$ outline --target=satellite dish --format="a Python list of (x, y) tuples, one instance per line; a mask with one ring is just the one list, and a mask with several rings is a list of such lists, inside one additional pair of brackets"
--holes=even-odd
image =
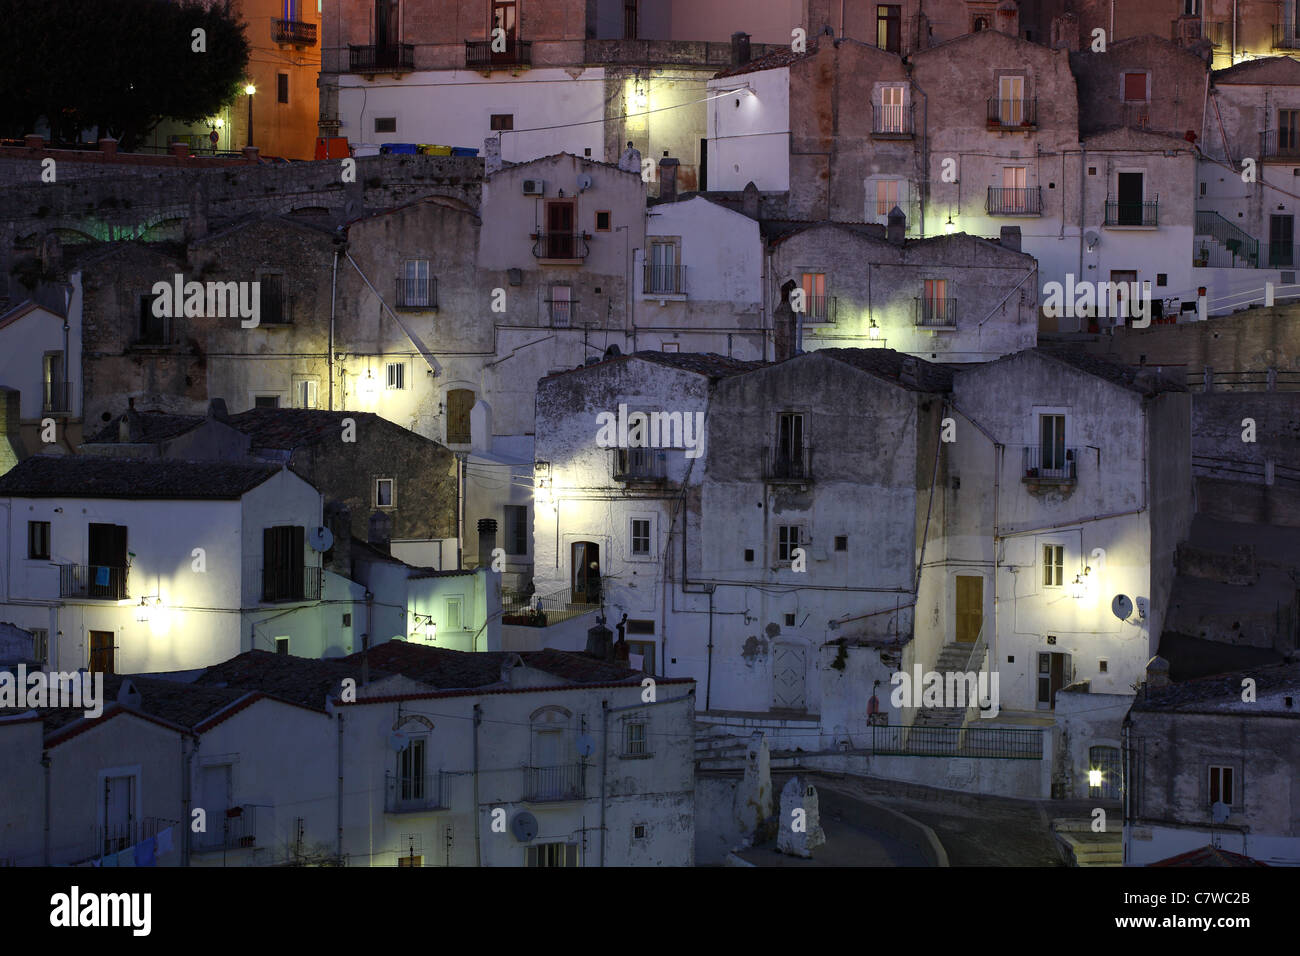
[(1085, 233), (1084, 238), (1089, 249), (1094, 248), (1099, 242), (1100, 238), (1099, 234), (1095, 231), (1090, 230)]
[(388, 738), (388, 747), (395, 752), (400, 752), (405, 749), (409, 741), (407, 734), (399, 731), (393, 731)]
[(1115, 616), (1122, 621), (1126, 620), (1132, 615), (1133, 609), (1133, 603), (1130, 598), (1122, 594), (1118, 594), (1113, 598), (1111, 606), (1112, 611)]
[(583, 173), (577, 177), (577, 183), (578, 189), (584, 191), (591, 188), (593, 181), (591, 175)]
[(522, 811), (515, 814), (510, 823), (511, 831), (515, 838), (520, 842), (526, 843), (531, 841), (537, 836), (538, 830), (537, 820), (531, 812)]
[(315, 551), (320, 552), (328, 551), (332, 546), (333, 542), (333, 535), (329, 528), (323, 526), (319, 526), (311, 530), (307, 537), (309, 546)]
[(594, 741), (588, 734), (581, 734), (577, 737), (576, 744), (577, 750), (580, 756), (584, 758), (590, 757), (594, 751), (595, 747)]
[(1212, 806), (1212, 821), (1217, 824), (1225, 823), (1228, 819), (1230, 814), (1230, 808), (1224, 803), (1220, 801), (1216, 801)]

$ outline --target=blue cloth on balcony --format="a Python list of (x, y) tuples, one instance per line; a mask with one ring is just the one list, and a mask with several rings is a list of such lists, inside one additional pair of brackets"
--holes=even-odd
[(95, 566), (95, 582), (96, 586), (100, 586), (107, 587), (110, 582), (110, 569), (105, 566)]
[(149, 837), (134, 847), (134, 863), (136, 867), (156, 866), (155, 853), (156, 846), (154, 837)]
[(159, 833), (157, 837), (156, 853), (160, 856), (171, 852), (173, 848), (173, 843), (172, 828), (168, 827)]

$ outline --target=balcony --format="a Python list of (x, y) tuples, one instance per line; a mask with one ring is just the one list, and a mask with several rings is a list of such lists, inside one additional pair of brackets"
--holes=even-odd
[(1051, 446), (1028, 446), (1023, 451), (1023, 481), (1032, 484), (1074, 484), (1077, 480), (1077, 449)]
[(65, 381), (45, 381), (43, 385), (43, 414), (71, 414), (72, 383)]
[(762, 467), (763, 480), (770, 483), (808, 484), (813, 480), (811, 465), (811, 446), (806, 445), (795, 449), (775, 447), (764, 448)]
[(1118, 201), (1106, 199), (1104, 225), (1110, 227), (1133, 227), (1154, 228), (1158, 227), (1158, 199), (1153, 201)]
[(318, 567), (296, 569), (280, 567), (282, 568), (261, 569), (257, 572), (255, 584), (260, 590), (260, 602), (265, 603), (274, 603), (300, 601), (315, 601), (321, 599), (322, 569)]
[(411, 311), (438, 311), (437, 282), (436, 277), (414, 278), (399, 276), (396, 280), (397, 291), (395, 300), (397, 309)]
[(414, 48), (413, 44), (377, 45), (349, 45), (349, 62), (348, 73), (413, 72)]
[(530, 802), (551, 802), (580, 800), (585, 799), (584, 767), (581, 763), (559, 766), (525, 768), (524, 799)]
[(682, 265), (665, 265), (646, 262), (644, 266), (643, 291), (645, 296), (666, 295), (684, 295), (686, 267)]
[(989, 187), (986, 203), (986, 211), (991, 216), (1038, 216), (1042, 214), (1041, 187)]
[(278, 44), (289, 44), (300, 47), (305, 46), (314, 46), (317, 42), (317, 25), (296, 20), (272, 19), (272, 40)]
[(917, 297), (916, 302), (916, 326), (921, 328), (944, 329), (955, 329), (957, 325), (957, 300), (952, 298)]
[(821, 295), (823, 296), (805, 296), (804, 301), (805, 309), (803, 315), (803, 324), (831, 324), (835, 323), (836, 307), (836, 297)]
[(165, 829), (180, 826), (179, 821), (153, 817), (147, 817), (113, 825), (96, 827), (95, 846), (93, 854), (81, 862), (126, 850), (150, 838), (155, 837)]
[(448, 808), (446, 774), (438, 772), (420, 776), (386, 775), (386, 789), (385, 812), (395, 814), (443, 810)]
[(531, 41), (513, 39), (507, 41), (503, 50), (494, 53), (491, 40), (465, 41), (466, 68), (488, 70), (495, 68), (505, 68), (526, 67), (531, 64)]
[(1273, 26), (1273, 49), (1280, 50), (1295, 50), (1300, 49), (1300, 36), (1294, 26), (1281, 24)]
[(589, 254), (589, 245), (590, 235), (583, 233), (534, 233), (529, 236), (534, 240), (533, 254), (540, 262), (552, 264), (581, 264)]
[(1300, 164), (1300, 129), (1292, 128), (1284, 128), (1275, 130), (1267, 130), (1260, 133), (1260, 154), (1262, 161), (1293, 163)]
[(879, 105), (872, 103), (872, 138), (879, 140), (911, 140), (914, 134), (913, 104), (887, 104)]
[(1006, 131), (1011, 130), (1021, 131), (1032, 130), (1037, 127), (1036, 98), (1024, 98), (1002, 99), (996, 96), (987, 99), (987, 125), (990, 130)]
[(60, 565), (60, 597), (119, 601), (129, 598), (127, 583), (129, 568), (100, 565), (65, 565)]
[(249, 805), (229, 807), (222, 813), (208, 812), (206, 823), (206, 832), (191, 834), (191, 852), (195, 854), (254, 848), (257, 844), (256, 835), (257, 807)]
[[(572, 594), (570, 587), (547, 595), (526, 594), (510, 589), (502, 588), (502, 624), (512, 626), (546, 627), (552, 626), (599, 609), (599, 603), (576, 603), (571, 600)], [(598, 602), (598, 592), (590, 595)]]
[(665, 454), (659, 448), (614, 448), (612, 456), (612, 476), (614, 481), (626, 484), (641, 483), (660, 483), (666, 480)]
[(262, 286), (259, 293), (259, 325), (287, 325), (292, 323), (292, 297), (280, 291), (269, 290)]

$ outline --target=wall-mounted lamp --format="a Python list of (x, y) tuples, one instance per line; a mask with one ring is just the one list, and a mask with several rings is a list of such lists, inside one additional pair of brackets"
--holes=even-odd
[(944, 227), (946, 234), (952, 234), (957, 230), (952, 218), (950, 213)]
[(1091, 573), (1091, 566), (1086, 566), (1081, 574), (1077, 574), (1072, 584), (1072, 596), (1076, 599), (1081, 599), (1085, 596), (1087, 589), (1086, 577)]
[(880, 330), (874, 319), (870, 319), (869, 338), (872, 340), (878, 340), (880, 336)]

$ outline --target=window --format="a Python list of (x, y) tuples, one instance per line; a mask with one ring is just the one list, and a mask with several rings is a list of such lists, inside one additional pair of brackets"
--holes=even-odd
[(447, 394), (447, 443), (452, 444), (469, 444), (471, 440), (471, 411), (475, 401), (475, 393), (468, 389), (450, 389)]
[(847, 536), (841, 535), (835, 536), (834, 543), (834, 551), (841, 552), (847, 551), (847, 544), (848, 540)]
[(805, 478), (807, 471), (805, 464), (804, 414), (790, 412), (779, 414), (777, 422), (777, 441), (771, 469), (773, 478)]
[(876, 217), (887, 217), (895, 205), (899, 205), (900, 182), (896, 180), (877, 180), (875, 184), (876, 204)]
[(65, 412), (70, 410), (69, 406), (70, 396), (65, 374), (64, 355), (62, 351), (45, 353), (43, 360), (43, 380), (44, 384), (43, 407), (46, 412)]
[(490, 131), (506, 131), (514, 129), (513, 122), (513, 114), (491, 114), (490, 119)]
[(447, 598), (445, 602), (445, 627), (449, 630), (459, 630), (463, 629), (461, 609), (462, 611), (462, 604), (460, 596), (455, 598)]
[(264, 324), (280, 325), (289, 323), (291, 318), (289, 312), (290, 300), (284, 291), (284, 275), (271, 273), (259, 276), (260, 321)]
[(48, 663), (49, 656), (48, 635), (48, 629), (38, 628), (29, 629), (33, 636), (33, 648), (32, 655), (35, 660), (44, 664)]
[(1108, 673), (1108, 660), (1104, 659), (1099, 659), (1098, 664), (1098, 668), (1100, 673)]
[(1183, 15), (1188, 16), (1193, 16), (1200, 15), (1200, 0), (1183, 0)]
[(595, 214), (595, 227), (596, 231), (610, 231), (611, 227), (611, 212), (607, 210), (598, 210)]
[(300, 526), (278, 526), (264, 529), (263, 556), (263, 601), (303, 600), (305, 595), (305, 579), (304, 528)]
[(778, 526), (778, 561), (793, 561), (794, 551), (800, 546), (800, 527), (795, 525)]
[(1279, 153), (1294, 154), (1300, 146), (1300, 110), (1292, 109), (1278, 109), (1278, 139)]
[(1065, 416), (1057, 414), (1040, 415), (1040, 467), (1045, 471), (1064, 471), (1067, 467), (1065, 441)]
[(290, 638), (285, 636), (275, 638), (275, 654), (283, 656), (288, 656), (290, 652), (289, 648), (290, 644)]
[(878, 132), (899, 133), (905, 132), (904, 121), (904, 103), (905, 87), (901, 85), (889, 85), (881, 88), (881, 95), (880, 114), (877, 121), (877, 128)]
[(280, 408), (280, 397), (277, 395), (256, 395), (254, 399), (254, 408)]
[(753, 562), (755, 554), (753, 549), (744, 549), (744, 562)]
[(650, 260), (645, 291), (662, 294), (680, 294), (682, 290), (681, 273), (678, 266), (679, 250), (677, 241), (655, 241), (650, 243)]
[(509, 555), (528, 555), (528, 510), (527, 506), (506, 505), (504, 509), (504, 516), (505, 552)]
[(633, 556), (648, 557), (652, 554), (651, 539), (651, 521), (647, 518), (633, 518), (630, 522), (630, 551)]
[(1119, 748), (1108, 746), (1094, 746), (1089, 748), (1089, 797), (1113, 800), (1120, 799), (1122, 795), (1122, 766)]
[(298, 407), (304, 409), (318, 409), (318, 382), (314, 379), (305, 379), (298, 382), (295, 390)]
[(1147, 74), (1143, 72), (1125, 72), (1123, 76), (1123, 98), (1125, 102), (1144, 102), (1148, 101)]
[(926, 279), (923, 286), (922, 309), (922, 325), (955, 326), (955, 312), (951, 301), (947, 295), (946, 279)]
[(876, 44), (880, 49), (895, 53), (901, 53), (901, 5), (888, 5), (878, 4), (876, 8), (877, 12), (877, 39)]
[(430, 279), (429, 259), (409, 259), (404, 262), (399, 305), (408, 308), (426, 308), (435, 306)]
[(579, 252), (574, 232), (576, 203), (566, 200), (546, 202), (546, 230), (541, 242), (541, 258), (558, 259), (572, 259)]
[(643, 721), (630, 721), (625, 724), (625, 735), (624, 756), (649, 756), (648, 744), (647, 724)]
[[(636, 641), (628, 640), (629, 657), (641, 657), (641, 671), (648, 674), (655, 674), (655, 645), (653, 641)], [(636, 666), (635, 661), (629, 661), (632, 667)]]
[(374, 121), (374, 133), (395, 133), (397, 128), (397, 121), (395, 117), (376, 117)]
[(287, 73), (277, 73), (277, 102), (283, 104), (289, 104), (289, 77)]
[(784, 613), (784, 622), (786, 627), (794, 627), (796, 624), (796, 613)]
[(623, 39), (638, 39), (638, 5), (637, 0), (624, 0), (624, 14)]
[(680, 351), (679, 343), (675, 342), (663, 342), (661, 345), (661, 351), (667, 353), (676, 353)]
[(379, 508), (390, 508), (395, 506), (394, 497), (394, 480), (390, 478), (380, 478), (376, 479), (375, 490), (375, 506)]
[(1233, 767), (1210, 765), (1209, 770), (1209, 802), (1211, 806), (1218, 801), (1230, 806), (1235, 804)]
[(804, 311), (809, 322), (819, 322), (826, 321), (828, 311), (827, 306), (828, 300), (825, 293), (826, 278), (824, 273), (816, 273), (806, 272), (801, 274), (801, 286), (804, 296)]
[(554, 843), (541, 843), (526, 847), (526, 867), (578, 867), (578, 848), (576, 844)]
[(1027, 119), (1025, 112), (1025, 78), (1021, 76), (1001, 76), (999, 80), (999, 120), (1001, 126), (1019, 126)]
[(48, 560), (50, 556), (50, 522), (42, 521), (28, 521), (28, 559)]
[(633, 826), (633, 839), (644, 839), (646, 835), (646, 826), (643, 824), (638, 824)]
[(157, 297), (153, 295), (140, 296), (138, 344), (159, 346), (167, 344), (169, 337), (169, 317), (154, 315), (154, 304)]
[(549, 301), (550, 319), (553, 326), (560, 328), (567, 328), (571, 326), (572, 310), (571, 286), (562, 284), (551, 285)]
[(414, 801), (423, 800), (425, 796), (426, 772), (426, 740), (422, 737), (417, 737), (410, 740), (407, 744), (397, 755), (397, 779), (400, 799), (404, 801)]
[(1063, 587), (1063, 575), (1064, 549), (1062, 545), (1046, 544), (1043, 548), (1043, 583), (1045, 587)]
[(386, 364), (386, 389), (401, 390), (406, 388), (405, 377), (405, 363), (401, 362), (390, 362)]
[(88, 527), (88, 563), (86, 582), (86, 596), (97, 599), (121, 600), (127, 597), (128, 549), (128, 527), (103, 523), (91, 523)]
[(1027, 176), (1027, 166), (1007, 166), (1002, 168), (1002, 196), (1001, 201), (998, 205), (998, 211), (1010, 213), (1023, 213), (1028, 211)]

